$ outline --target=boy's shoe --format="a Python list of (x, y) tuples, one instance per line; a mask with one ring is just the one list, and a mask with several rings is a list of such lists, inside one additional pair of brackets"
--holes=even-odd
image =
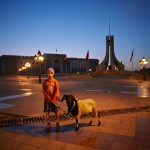
[(56, 126), (56, 132), (59, 132), (60, 130), (60, 125), (57, 121)]
[(49, 131), (51, 130), (51, 127), (50, 123), (47, 123), (46, 130)]

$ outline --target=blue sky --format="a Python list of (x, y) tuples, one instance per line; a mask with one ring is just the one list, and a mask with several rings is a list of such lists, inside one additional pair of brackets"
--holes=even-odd
[(130, 59), (133, 47), (134, 49), (134, 69), (140, 70), (139, 62), (142, 57), (146, 57), (149, 61), (148, 67), (150, 67), (150, 0), (0, 0), (0, 55), (17, 55), (34, 56), (40, 49), (42, 53), (56, 53), (56, 49), (58, 54), (67, 54), (67, 57), (85, 58), (88, 50), (89, 50), (89, 57), (99, 59), (100, 63), (104, 59), (106, 50), (106, 35), (109, 35), (109, 16), (110, 18), (110, 34), (114, 36), (115, 45), (114, 46), (116, 56), (118, 60), (123, 62), (126, 70), (131, 70), (132, 66)]

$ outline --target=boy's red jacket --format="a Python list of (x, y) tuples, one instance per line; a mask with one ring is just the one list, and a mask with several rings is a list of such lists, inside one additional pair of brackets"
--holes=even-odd
[(58, 81), (57, 80), (53, 78), (54, 79), (46, 79), (43, 84), (43, 93), (45, 97), (44, 101), (45, 100), (47, 102), (51, 101), (55, 102), (59, 100), (60, 93)]

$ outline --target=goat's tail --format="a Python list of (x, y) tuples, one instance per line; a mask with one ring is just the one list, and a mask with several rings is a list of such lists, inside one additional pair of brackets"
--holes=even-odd
[(98, 115), (96, 103), (95, 104), (94, 106), (93, 104), (92, 113), (94, 116), (94, 117), (98, 117)]

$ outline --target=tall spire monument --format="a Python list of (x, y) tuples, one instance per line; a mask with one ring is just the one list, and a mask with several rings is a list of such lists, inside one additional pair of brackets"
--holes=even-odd
[(121, 63), (123, 62), (119, 62), (116, 57), (115, 55), (114, 48), (114, 36), (112, 35), (110, 35), (110, 17), (109, 19), (109, 35), (106, 36), (106, 54), (104, 60), (100, 63), (99, 68), (100, 71), (107, 70), (117, 70), (124, 71), (124, 64)]

